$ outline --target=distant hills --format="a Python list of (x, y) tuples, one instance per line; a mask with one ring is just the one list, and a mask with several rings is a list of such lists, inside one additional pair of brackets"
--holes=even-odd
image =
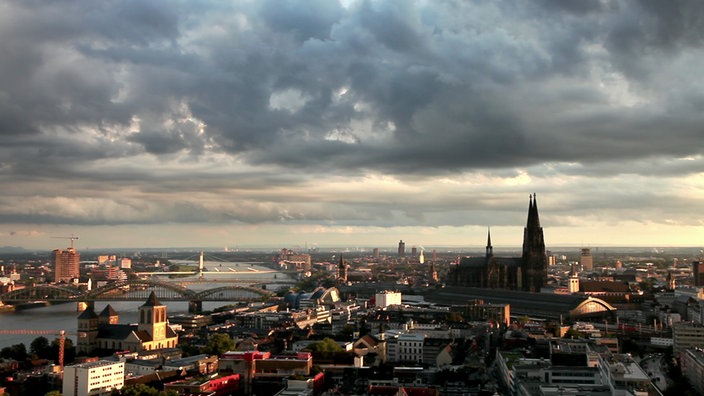
[(31, 251), (21, 247), (15, 246), (3, 246), (1, 247), (0, 248), (0, 254), (7, 253), (26, 253), (31, 252)]

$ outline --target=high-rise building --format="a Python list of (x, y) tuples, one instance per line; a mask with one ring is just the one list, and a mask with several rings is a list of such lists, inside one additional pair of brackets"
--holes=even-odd
[(52, 262), (55, 273), (55, 283), (66, 282), (70, 282), (71, 280), (80, 276), (80, 269), (79, 265), (80, 261), (80, 253), (77, 252), (75, 248), (72, 247), (65, 250), (55, 249), (52, 253)]
[(398, 256), (401, 257), (405, 257), (405, 244), (402, 239), (399, 243), (398, 246)]
[(704, 286), (704, 261), (696, 261), (692, 263), (693, 267), (693, 270), (694, 286)]
[(379, 248), (373, 248), (373, 258), (378, 259), (380, 257), (379, 252)]
[(583, 271), (589, 271), (593, 270), (593, 257), (591, 253), (591, 249), (589, 248), (582, 248), (581, 250), (580, 261), (580, 267), (581, 265)]
[(416, 257), (417, 255), (417, 249), (414, 245), (414, 247), (412, 247), (411, 252), (411, 257)]

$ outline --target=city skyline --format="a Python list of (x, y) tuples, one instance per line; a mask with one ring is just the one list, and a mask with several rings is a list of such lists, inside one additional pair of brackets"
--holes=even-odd
[(547, 246), (701, 246), (704, 240), (704, 89), (704, 5), (698, 2), (556, 1), (521, 2), (327, 1), (271, 1), (218, 3), (185, 2), (45, 3), (6, 1), (0, 23), (0, 153), (0, 245), (48, 250), (68, 246), (56, 237), (80, 236), (76, 248), (308, 246), (361, 246), (393, 248), (400, 239), (410, 246), (482, 246), (489, 226), (495, 246), (520, 246), (529, 194), (536, 193)]

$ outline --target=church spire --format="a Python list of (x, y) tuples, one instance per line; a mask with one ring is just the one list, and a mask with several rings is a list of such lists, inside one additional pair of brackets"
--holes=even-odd
[(338, 280), (343, 283), (346, 283), (347, 281), (348, 268), (342, 255), (340, 255), (340, 261), (338, 265)]
[(493, 249), (491, 241), (490, 230), (490, 226), (488, 229), (487, 236), (486, 255), (488, 257), (493, 256)]
[(525, 281), (524, 290), (529, 291), (539, 292), (546, 282), (547, 272), (547, 259), (543, 231), (539, 219), (536, 194), (534, 193), (529, 196), (529, 206), (527, 222), (524, 230), (523, 251), (523, 273)]

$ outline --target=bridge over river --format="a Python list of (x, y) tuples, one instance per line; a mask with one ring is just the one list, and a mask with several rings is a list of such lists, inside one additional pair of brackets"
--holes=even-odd
[[(253, 302), (266, 300), (273, 296), (273, 292), (258, 287), (239, 285), (232, 285), (220, 286), (204, 290), (196, 290), (190, 289), (178, 283), (162, 281), (150, 278), (148, 279), (133, 279), (111, 283), (105, 286), (90, 290), (85, 290), (67, 285), (57, 285), (43, 284), (14, 290), (0, 295), (0, 300), (5, 304), (16, 305), (39, 301), (50, 303), (62, 303), (71, 302), (92, 304), (96, 301), (145, 301), (153, 290), (160, 301), (189, 301), (189, 312), (198, 312), (202, 310), (202, 301), (243, 302)], [(194, 283), (192, 280), (186, 283)], [(213, 283), (218, 281), (209, 281)]]

